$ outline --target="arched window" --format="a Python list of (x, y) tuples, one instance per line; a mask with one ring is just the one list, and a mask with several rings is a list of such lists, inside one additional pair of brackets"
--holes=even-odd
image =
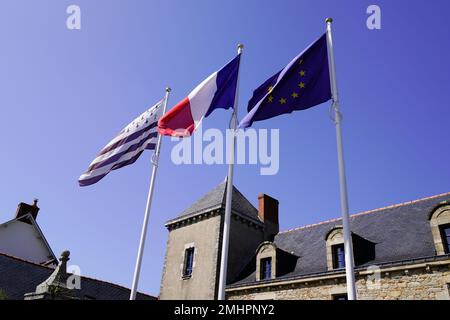
[(327, 266), (328, 270), (338, 269), (345, 268), (345, 261), (344, 242), (342, 228), (342, 226), (336, 226), (330, 230), (327, 234), (325, 238), (326, 242), (327, 258)]
[(256, 281), (274, 279), (276, 276), (276, 254), (277, 248), (272, 242), (266, 241), (261, 244), (258, 248), (256, 254)]
[(431, 213), (429, 219), (435, 247), (437, 256), (438, 255), (450, 254), (450, 202), (446, 201), (439, 204)]

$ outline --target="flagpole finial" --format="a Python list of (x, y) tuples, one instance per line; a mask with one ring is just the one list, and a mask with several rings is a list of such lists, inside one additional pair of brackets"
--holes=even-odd
[(328, 23), (332, 23), (333, 21), (333, 19), (329, 17), (330, 18), (326, 18), (325, 22)]
[(165, 91), (167, 92), (171, 92), (171, 88), (170, 87), (166, 87)]
[(238, 50), (238, 54), (241, 54), (244, 47), (245, 46), (241, 43), (240, 42), (237, 46)]

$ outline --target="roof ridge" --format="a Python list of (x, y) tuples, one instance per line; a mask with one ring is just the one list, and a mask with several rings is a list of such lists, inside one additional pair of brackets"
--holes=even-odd
[[(165, 224), (166, 226), (174, 222), (183, 220), (202, 213), (207, 212), (212, 209), (213, 210), (217, 208), (226, 208), (226, 202), (228, 185), (228, 181), (226, 178), (225, 180), (206, 193), (186, 209), (174, 218), (169, 220)], [(235, 184), (232, 184), (231, 193), (233, 194), (232, 201), (232, 210), (239, 212), (244, 216), (248, 216), (257, 220), (257, 209), (253, 203), (241, 192)]]
[(216, 191), (218, 192), (220, 191), (220, 197), (217, 197), (219, 202), (209, 206), (208, 208), (210, 207), (214, 207), (218, 205), (223, 205), (225, 202), (226, 185), (226, 181), (224, 181), (214, 187), (205, 193), (201, 195), (198, 199), (185, 209), (178, 215), (174, 218), (169, 220), (170, 221), (178, 219), (195, 213), (203, 210), (207, 208), (200, 209), (202, 210), (196, 209), (192, 209), (194, 208), (205, 199), (209, 199)]
[[(221, 205), (224, 206), (226, 205), (227, 192), (228, 184), (228, 176), (224, 179), (226, 180), (219, 185), (222, 185), (223, 183), (224, 187), (222, 196), (222, 200)], [(233, 194), (234, 183), (232, 186), (232, 192)]]
[[(395, 208), (415, 203), (432, 199), (437, 198), (443, 196), (450, 195), (450, 192), (447, 192), (435, 195), (417, 199), (396, 204), (374, 209), (364, 211), (350, 215), (351, 218), (363, 215), (376, 213), (383, 210)], [(335, 218), (320, 222), (311, 224), (282, 231), (279, 232), (279, 234), (286, 233), (298, 230), (314, 227), (320, 225), (338, 221), (343, 219), (341, 217), (339, 218)]]
[(233, 188), (238, 194), (239, 195), (249, 204), (256, 210), (258, 209), (254, 206), (254, 204), (239, 190), (233, 183)]

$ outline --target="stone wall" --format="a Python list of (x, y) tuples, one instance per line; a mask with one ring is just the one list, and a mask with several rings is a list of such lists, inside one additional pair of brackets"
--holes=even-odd
[[(180, 299), (184, 300), (197, 299), (214, 299), (216, 278), (221, 216), (217, 215), (174, 229), (169, 232), (166, 250), (166, 254), (163, 272), (160, 294), (160, 299)], [(183, 279), (183, 269), (186, 246), (191, 246), (195, 248), (192, 276), (187, 279)]]
[[(160, 299), (215, 299), (219, 277), (220, 267), (223, 210), (219, 210), (208, 214), (191, 222), (187, 222), (181, 226), (170, 229), (167, 245), (160, 292)], [(254, 255), (258, 246), (264, 239), (264, 232), (263, 225), (253, 223), (233, 213), (231, 220), (227, 280), (232, 281), (239, 275)], [(184, 252), (189, 247), (194, 247), (194, 260), (192, 276), (188, 278), (183, 278)]]
[(227, 283), (233, 282), (236, 278), (253, 258), (259, 245), (264, 241), (264, 231), (262, 227), (258, 228), (253, 224), (247, 222), (245, 219), (239, 218), (235, 215), (233, 215), (231, 221), (229, 243), (229, 251), (227, 273)]
[[(385, 269), (375, 272), (370, 271), (362, 272), (357, 275), (357, 284), (358, 298), (362, 300), (385, 300), (408, 299), (421, 300), (450, 299), (450, 260), (446, 264), (426, 265), (395, 268)], [(251, 287), (227, 290), (227, 297), (231, 300), (250, 300), (261, 299), (266, 300), (270, 299), (281, 300), (330, 300), (335, 295), (346, 293), (344, 273), (339, 275), (329, 276), (308, 280), (280, 282), (266, 287)]]

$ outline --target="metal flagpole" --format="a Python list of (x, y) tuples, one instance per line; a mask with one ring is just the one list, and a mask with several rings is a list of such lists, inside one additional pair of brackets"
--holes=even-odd
[[(158, 165), (160, 150), (162, 140), (162, 136), (163, 135), (159, 134), (155, 150), (152, 161), (153, 167), (150, 183), (147, 200), (144, 218), (141, 234), (140, 241), (134, 274), (131, 292), (130, 296), (130, 300), (135, 300), (139, 279), (144, 248), (147, 229), (150, 212), (152, 201), (154, 186)], [(163, 107), (163, 114), (165, 113), (170, 92), (171, 92), (171, 88), (167, 87)]]
[[(230, 226), (232, 203), (233, 179), (234, 168), (235, 150), (235, 142), (236, 138), (235, 136), (237, 124), (237, 115), (239, 91), (240, 65), (241, 60), (239, 66), (234, 104), (234, 108), (231, 121), (231, 127), (233, 139), (231, 145), (231, 153), (229, 159), (231, 159), (229, 164), (227, 180), (226, 191), (225, 214), (224, 218), (223, 235), (220, 270), (218, 293), (218, 300), (225, 300), (225, 290), (227, 274), (228, 251)], [(238, 54), (241, 54), (244, 46), (241, 44), (238, 45)]]
[(357, 295), (355, 281), (353, 250), (352, 241), (350, 228), (348, 203), (347, 188), (344, 159), (342, 137), (341, 124), (342, 116), (339, 110), (339, 103), (337, 85), (332, 34), (331, 27), (332, 21), (331, 17), (326, 19), (327, 29), (327, 39), (328, 55), (332, 96), (332, 102), (335, 114), (336, 135), (337, 143), (338, 164), (339, 172), (340, 198), (342, 215), (344, 243), (347, 295), (349, 300), (357, 300)]

